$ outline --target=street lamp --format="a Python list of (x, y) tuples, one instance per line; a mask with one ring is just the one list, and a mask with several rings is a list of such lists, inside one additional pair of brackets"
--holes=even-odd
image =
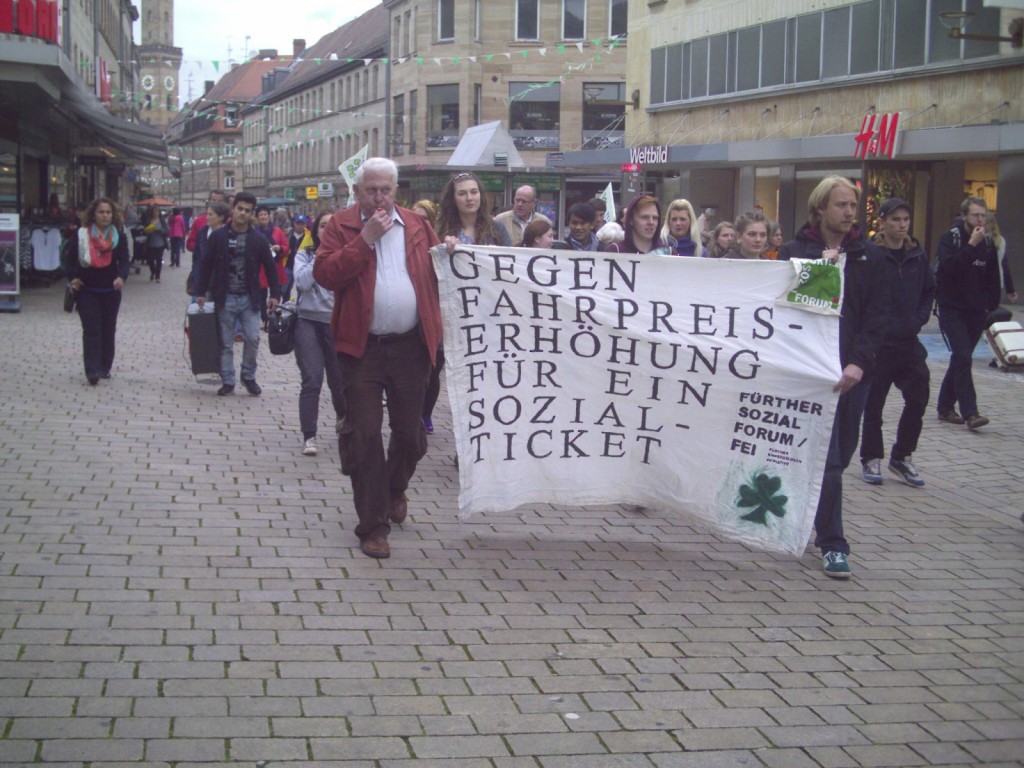
[(952, 11), (939, 14), (940, 23), (949, 30), (949, 37), (953, 39), (990, 42), (1009, 42), (1012, 48), (1020, 48), (1024, 43), (1024, 17), (1018, 17), (1012, 20), (1008, 27), (1010, 35), (1006, 36), (979, 34), (970, 34), (965, 31), (969, 23), (975, 14), (968, 11)]

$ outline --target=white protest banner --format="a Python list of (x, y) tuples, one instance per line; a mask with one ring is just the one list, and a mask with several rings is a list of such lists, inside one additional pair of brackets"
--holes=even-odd
[(786, 262), (725, 260), (469, 246), (450, 255), (441, 247), (433, 250), (442, 303), (447, 380), (459, 459), (461, 517), (534, 503), (571, 505), (638, 504), (670, 511), (704, 524), (722, 535), (764, 549), (798, 555), (804, 550), (812, 527), (837, 398), (831, 389), (839, 377), (838, 318), (775, 303), (795, 282), (794, 268)]

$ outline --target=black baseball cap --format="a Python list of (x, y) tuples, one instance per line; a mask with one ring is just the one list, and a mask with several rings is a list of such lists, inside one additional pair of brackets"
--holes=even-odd
[(905, 208), (912, 216), (913, 210), (912, 206), (904, 199), (895, 197), (887, 199), (883, 202), (879, 210), (879, 217), (884, 218), (899, 208)]

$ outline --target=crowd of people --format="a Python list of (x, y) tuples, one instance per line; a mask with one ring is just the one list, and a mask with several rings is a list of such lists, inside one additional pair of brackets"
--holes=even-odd
[[(928, 356), (918, 336), (936, 305), (941, 329), (953, 353), (937, 399), (938, 420), (976, 430), (990, 422), (978, 409), (971, 373), (971, 354), (1003, 293), (1017, 299), (1005, 259), (1005, 246), (982, 199), (968, 196), (956, 222), (940, 239), (935, 266), (911, 234), (913, 210), (908, 201), (893, 197), (880, 206), (878, 232), (871, 237), (855, 223), (861, 191), (839, 175), (823, 178), (808, 198), (807, 222), (787, 243), (779, 226), (755, 210), (711, 228), (686, 199), (672, 200), (664, 210), (654, 194), (637, 194), (615, 222), (605, 222), (604, 203), (597, 198), (568, 208), (564, 238), (550, 219), (536, 211), (537, 190), (526, 184), (515, 191), (513, 208), (494, 217), (486, 189), (475, 173), (457, 173), (448, 181), (437, 203), (421, 199), (408, 208), (397, 205), (398, 167), (388, 158), (369, 158), (356, 171), (352, 206), (285, 223), (245, 191), (230, 200), (216, 190), (185, 236), (183, 223), (165, 222), (157, 207), (144, 217), (146, 231), (181, 240), (192, 255), (188, 289), (200, 306), (212, 299), (217, 313), (221, 350), (219, 397), (233, 394), (236, 384), (233, 343), (243, 342), (239, 380), (251, 396), (262, 394), (256, 378), (261, 322), (296, 290), (295, 356), (301, 380), (298, 402), (302, 455), (316, 455), (320, 395), (326, 379), (335, 415), (342, 472), (351, 478), (361, 552), (373, 558), (388, 558), (390, 526), (403, 524), (409, 513), (406, 491), (431, 434), (444, 358), (438, 286), (429, 250), (434, 246), (484, 245), (725, 259), (844, 259), (845, 294), (839, 332), (838, 400), (815, 522), (816, 540), (827, 576), (848, 579), (850, 550), (842, 525), (842, 476), (859, 445), (864, 481), (882, 484), (882, 409), (893, 385), (903, 394), (904, 404), (887, 468), (914, 488), (925, 484), (913, 461), (929, 399)], [(100, 197), (88, 207), (66, 267), (82, 324), (85, 373), (90, 386), (112, 375), (117, 314), (129, 266), (127, 238), (116, 203)], [(382, 432), (385, 407), (391, 432), (386, 449)], [(158, 265), (150, 279), (160, 281)]]

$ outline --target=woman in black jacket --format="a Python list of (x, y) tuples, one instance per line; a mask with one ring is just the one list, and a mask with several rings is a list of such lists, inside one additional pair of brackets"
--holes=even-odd
[(130, 261), (127, 236), (122, 227), (122, 219), (116, 203), (107, 197), (100, 197), (90, 203), (83, 215), (83, 224), (69, 243), (65, 267), (72, 289), (76, 295), (76, 304), (82, 327), (84, 368), (89, 384), (95, 386), (100, 378), (110, 378), (115, 352), (116, 323), (125, 279), (128, 275)]

